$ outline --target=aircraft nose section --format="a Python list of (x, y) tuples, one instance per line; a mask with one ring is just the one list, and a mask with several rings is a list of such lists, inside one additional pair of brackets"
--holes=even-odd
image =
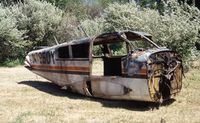
[(25, 66), (24, 67), (28, 68), (26, 69), (31, 69), (32, 67), (31, 68), (30, 57), (28, 56), (27, 55), (24, 62)]

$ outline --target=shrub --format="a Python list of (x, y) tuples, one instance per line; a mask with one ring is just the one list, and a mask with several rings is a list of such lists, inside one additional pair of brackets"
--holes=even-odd
[[(27, 0), (23, 3), (25, 4), (20, 4), (19, 7), (21, 7), (21, 11), (22, 15), (24, 15), (26, 19), (21, 19), (19, 22), (19, 28), (23, 29), (24, 28), (29, 31), (26, 34), (28, 40), (33, 41), (33, 45), (47, 45), (53, 41), (54, 40), (53, 36), (55, 35), (55, 31), (60, 22), (61, 21), (63, 12), (59, 9), (53, 5), (44, 1), (45, 2), (42, 2), (34, 0)], [(16, 17), (19, 19), (22, 17), (20, 16)]]
[(66, 13), (62, 18), (60, 22), (58, 27), (56, 29), (56, 37), (59, 43), (61, 43), (73, 40), (75, 37), (74, 38), (75, 34), (75, 31), (77, 27), (78, 23), (77, 18), (74, 16)]
[(10, 59), (15, 59), (19, 57), (24, 57), (25, 55), (32, 47), (40, 45), (47, 45), (52, 44), (53, 41), (54, 43), (54, 38), (53, 38), (56, 34), (56, 30), (62, 18), (63, 11), (59, 9), (50, 3), (33, 0), (27, 0), (23, 2), (25, 3), (20, 3), (8, 6), (6, 6), (0, 5), (0, 46), (1, 44), (0, 51), (0, 62), (3, 62)]
[(15, 16), (9, 8), (5, 7), (4, 6), (0, 4), (0, 63), (4, 62), (6, 60), (17, 57), (19, 56), (21, 51), (25, 49), (24, 48), (23, 44), (25, 44), (25, 42), (23, 40), (23, 34), (25, 34), (25, 30), (18, 30), (17, 28), (17, 24), (18, 22)]
[[(198, 9), (192, 6), (185, 4), (180, 4), (174, 0), (169, 1), (165, 4), (161, 16), (157, 9), (142, 8), (133, 3), (132, 4), (121, 4), (117, 3), (111, 4), (107, 7), (107, 0), (101, 0), (100, 2), (103, 7), (99, 9), (99, 5), (90, 6), (86, 4), (82, 5), (71, 0), (69, 4), (61, 4), (65, 6), (59, 6), (60, 2), (55, 2), (55, 0), (49, 0), (65, 10), (65, 12), (52, 4), (44, 1), (30, 0), (25, 0), (23, 3), (21, 2), (17, 4), (7, 4), (6, 6), (0, 5), (0, 62), (7, 60), (25, 56), (25, 51), (29, 51), (31, 47), (42, 45), (55, 45), (55, 37), (60, 43), (79, 38), (86, 37), (84, 30), (88, 36), (93, 36), (105, 32), (109, 32), (125, 30), (145, 31), (153, 35), (153, 40), (161, 46), (165, 46), (171, 49), (178, 51), (183, 57), (185, 62), (189, 59), (195, 59), (199, 52), (196, 51), (194, 46), (196, 42), (200, 40), (200, 13)], [(102, 15), (102, 10), (105, 6), (106, 8)], [(100, 52), (97, 47), (94, 52)], [(119, 50), (120, 46), (116, 46), (116, 50)], [(119, 55), (121, 51), (115, 51)], [(114, 0), (108, 1), (113, 3)], [(64, 2), (68, 0), (60, 0)], [(122, 3), (126, 1), (120, 0)], [(80, 24), (84, 31), (79, 26)], [(82, 0), (75, 0), (80, 1)]]
[(117, 3), (113, 4), (110, 4), (108, 8), (105, 11), (104, 16), (105, 22), (106, 28), (105, 26), (105, 31), (111, 31), (126, 30), (131, 29), (129, 30), (143, 31), (148, 32), (153, 35), (154, 39), (154, 41), (160, 45), (161, 46), (165, 46), (171, 49), (178, 51), (183, 57), (185, 61), (191, 56), (192, 52), (194, 49), (194, 45), (197, 40), (199, 40), (199, 36), (198, 32), (200, 25), (200, 20), (198, 19), (200, 14), (199, 10), (193, 7), (187, 6), (186, 4), (182, 5), (178, 4), (177, 2), (171, 1), (172, 2), (168, 3), (164, 15), (160, 15), (158, 11), (142, 8), (137, 7), (136, 4), (126, 4), (122, 5)]
[[(79, 38), (83, 37), (87, 37), (88, 34), (89, 38), (90, 37), (98, 35), (102, 33), (103, 33), (104, 29), (104, 19), (102, 18), (96, 18), (93, 20), (89, 19), (83, 20), (85, 21), (80, 22), (79, 29), (78, 27), (75, 31), (75, 37), (79, 37)], [(84, 32), (85, 31), (87, 35), (86, 36)]]

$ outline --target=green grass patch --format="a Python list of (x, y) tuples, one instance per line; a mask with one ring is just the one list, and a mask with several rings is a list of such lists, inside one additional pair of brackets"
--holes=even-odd
[(15, 67), (19, 65), (23, 65), (24, 63), (24, 59), (20, 58), (19, 59), (11, 60), (10, 59), (5, 61), (6, 62), (0, 63), (0, 67)]

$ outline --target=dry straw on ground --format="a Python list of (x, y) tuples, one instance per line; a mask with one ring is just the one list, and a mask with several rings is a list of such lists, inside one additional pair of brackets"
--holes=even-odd
[(146, 122), (153, 122), (157, 123), (162, 122), (172, 123), (173, 122), (177, 123), (190, 122), (200, 122), (200, 90), (199, 92), (200, 85), (200, 81), (199, 70), (193, 70), (186, 74), (186, 78), (184, 79), (182, 92), (178, 95), (174, 101), (173, 100), (163, 105), (158, 109), (153, 109), (152, 111), (153, 104), (136, 102), (132, 101), (115, 101), (91, 98), (68, 92), (65, 90), (61, 90), (60, 87), (50, 83), (43, 79), (33, 74), (24, 68), (22, 67), (18, 67), (14, 68), (0, 68), (0, 122), (2, 123), (6, 122), (23, 123), (33, 122), (34, 123), (46, 123), (53, 122), (51, 123), (72, 122), (87, 122), (91, 123), (96, 122), (96, 123), (109, 122), (113, 123), (114, 122)]

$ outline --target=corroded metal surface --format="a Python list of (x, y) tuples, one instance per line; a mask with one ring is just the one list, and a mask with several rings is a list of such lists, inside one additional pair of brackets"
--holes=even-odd
[[(37, 74), (53, 82), (74, 92), (89, 96), (111, 99), (137, 100), (142, 101), (159, 102), (170, 98), (181, 90), (182, 84), (182, 64), (181, 57), (177, 53), (166, 48), (162, 48), (151, 41), (151, 35), (145, 33), (130, 31), (124, 31), (120, 32), (108, 33), (94, 37), (86, 38), (79, 41), (74, 41), (57, 45), (50, 47), (30, 52), (26, 57), (25, 63), (25, 67)], [(116, 44), (118, 43), (125, 43), (126, 45), (127, 54), (115, 56), (110, 46), (112, 44)], [(139, 47), (134, 47), (135, 40), (140, 40), (145, 42), (139, 45), (145, 47), (148, 42), (152, 47), (147, 47), (146, 49)], [(94, 46), (99, 46), (102, 53), (102, 55), (98, 57), (94, 57)], [(93, 59), (100, 58), (102, 62), (100, 68), (98, 65)], [(96, 70), (101, 72), (101, 74), (93, 74)]]

